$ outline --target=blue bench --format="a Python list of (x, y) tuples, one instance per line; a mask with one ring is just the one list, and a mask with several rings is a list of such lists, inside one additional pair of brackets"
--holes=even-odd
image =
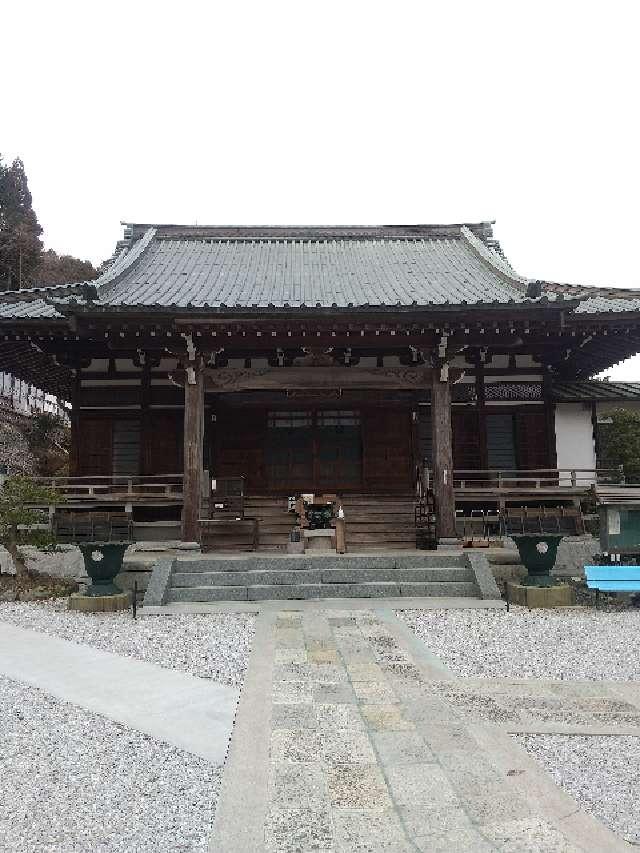
[(600, 591), (611, 592), (640, 592), (640, 565), (619, 565), (597, 565), (585, 566), (585, 573), (588, 588), (596, 590), (596, 607), (598, 603)]

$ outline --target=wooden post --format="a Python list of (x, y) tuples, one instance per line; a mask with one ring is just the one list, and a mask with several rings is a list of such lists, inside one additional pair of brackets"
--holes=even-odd
[(555, 426), (555, 416), (556, 408), (552, 393), (552, 375), (547, 368), (543, 374), (542, 392), (544, 401), (548, 451), (549, 467), (553, 469), (557, 468), (557, 440)]
[(73, 383), (71, 391), (71, 413), (70, 417), (71, 435), (71, 449), (69, 463), (69, 472), (71, 476), (79, 476), (81, 466), (80, 453), (80, 408), (81, 386), (81, 370), (79, 366), (74, 372)]
[(336, 549), (337, 553), (344, 554), (346, 550), (346, 542), (345, 519), (338, 517), (336, 520), (336, 524), (335, 528), (336, 532)]
[(199, 541), (200, 537), (199, 516), (200, 518), (203, 468), (204, 395), (204, 377), (201, 369), (189, 367), (185, 374), (184, 442), (183, 506), (182, 523), (182, 537), (184, 541)]
[(488, 455), (488, 438), (486, 414), (485, 379), (484, 363), (478, 358), (476, 362), (475, 388), (476, 394), (476, 407), (478, 422), (479, 446), (479, 468), (485, 470), (489, 468)]
[(140, 437), (139, 460), (139, 471), (141, 475), (166, 472), (151, 471), (151, 449), (153, 441), (153, 434), (150, 409), (151, 377), (150, 365), (147, 359), (142, 366), (142, 370), (140, 386)]
[(438, 367), (433, 371), (431, 391), (432, 452), (433, 456), (433, 487), (435, 496), (437, 517), (436, 530), (439, 543), (444, 546), (459, 547), (455, 522), (455, 501), (453, 483), (453, 464), (451, 410), (451, 388), (445, 366), (441, 371)]

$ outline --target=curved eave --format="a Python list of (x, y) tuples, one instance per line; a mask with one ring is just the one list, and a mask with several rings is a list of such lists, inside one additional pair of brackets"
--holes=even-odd
[(467, 303), (386, 304), (330, 305), (277, 305), (273, 304), (244, 306), (238, 305), (189, 305), (185, 306), (152, 304), (126, 305), (102, 305), (95, 303), (84, 305), (69, 303), (57, 308), (66, 316), (93, 316), (118, 315), (141, 316), (165, 315), (200, 318), (213, 315), (231, 318), (240, 316), (261, 318), (267, 315), (278, 317), (304, 317), (338, 313), (344, 315), (384, 314), (437, 313), (450, 313), (492, 311), (506, 311), (530, 314), (541, 309), (547, 314), (558, 315), (578, 303), (566, 300), (559, 302), (543, 300)]
[(582, 312), (572, 311), (567, 314), (567, 321), (574, 322), (581, 325), (592, 325), (596, 324), (611, 325), (618, 323), (629, 324), (636, 323), (640, 323), (640, 308), (635, 308), (625, 311)]

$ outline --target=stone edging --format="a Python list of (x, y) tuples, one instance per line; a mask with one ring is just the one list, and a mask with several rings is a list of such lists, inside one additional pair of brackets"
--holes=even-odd
[(476, 584), (480, 593), (480, 597), (484, 600), (497, 600), (501, 599), (501, 595), (488, 561), (485, 554), (466, 552), (465, 555), (467, 561), (474, 574)]
[(143, 607), (159, 607), (166, 604), (170, 582), (171, 574), (173, 573), (176, 561), (175, 559), (161, 559), (153, 564), (151, 577), (146, 590), (143, 602)]

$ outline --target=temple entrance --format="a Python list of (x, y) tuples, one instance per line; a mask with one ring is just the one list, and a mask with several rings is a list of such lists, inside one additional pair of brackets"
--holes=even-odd
[(362, 487), (362, 442), (360, 412), (351, 410), (318, 410), (308, 409), (297, 411), (272, 411), (268, 413), (265, 449), (265, 471), (268, 490), (280, 492), (357, 490)]

